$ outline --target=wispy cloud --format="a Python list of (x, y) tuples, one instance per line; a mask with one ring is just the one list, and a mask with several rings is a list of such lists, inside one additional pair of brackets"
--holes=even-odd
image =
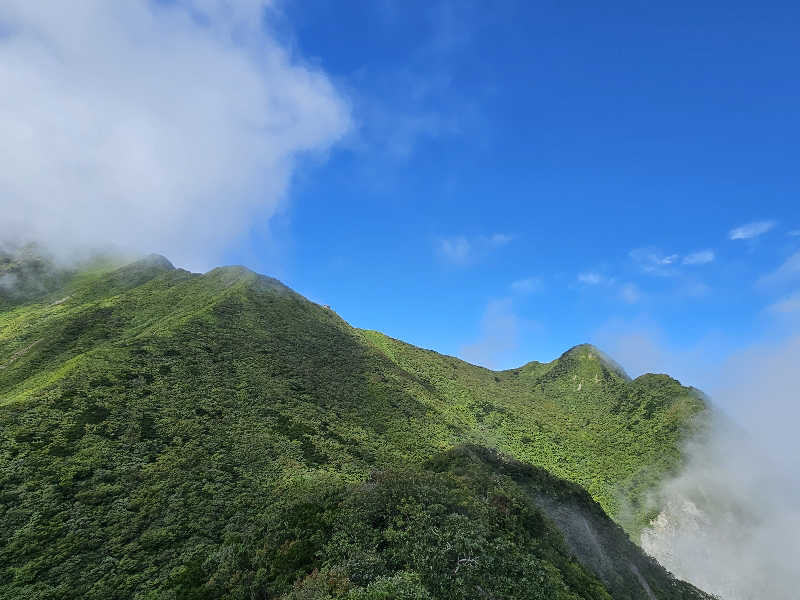
[(506, 357), (517, 348), (519, 335), (521, 327), (521, 320), (515, 313), (513, 309), (513, 301), (509, 298), (501, 298), (489, 302), (482, 318), (480, 336), (475, 342), (465, 345), (461, 348), (460, 355), (465, 361), (491, 368), (497, 367), (502, 361)]
[(637, 265), (642, 272), (649, 274), (661, 276), (670, 276), (676, 273), (675, 267), (679, 262), (680, 256), (677, 254), (666, 254), (653, 247), (636, 248), (630, 252), (629, 255)]
[(501, 246), (509, 243), (514, 240), (514, 236), (512, 235), (500, 233), (495, 233), (488, 240), (491, 245), (496, 246)]
[(788, 232), (787, 231), (787, 235), (792, 237), (796, 237), (800, 236), (800, 229), (795, 229)]
[(512, 291), (522, 294), (527, 294), (534, 293), (542, 289), (543, 285), (541, 279), (534, 277), (531, 277), (522, 279), (512, 282), (511, 287)]
[(777, 223), (775, 220), (762, 220), (748, 223), (730, 230), (728, 236), (730, 240), (746, 240), (755, 238), (764, 234), (774, 228)]
[(793, 315), (800, 314), (800, 292), (796, 292), (774, 303), (768, 307), (768, 311), (776, 314), (787, 315)]
[(703, 250), (688, 254), (682, 259), (682, 264), (690, 266), (695, 266), (704, 265), (714, 261), (715, 259), (715, 253), (711, 250)]
[[(389, 100), (364, 97), (357, 90), (354, 94), (355, 108), (362, 118), (355, 136), (351, 141), (355, 149), (366, 155), (377, 152), (402, 163), (411, 159), (419, 147), (432, 140), (458, 136), (462, 129), (459, 117), (416, 106), (412, 101), (410, 106), (398, 106), (393, 99)], [(409, 87), (409, 83), (402, 80), (401, 74), (396, 74), (394, 83), (387, 84), (387, 87)]]
[(401, 59), (396, 61), (386, 57), (380, 64), (362, 66), (349, 76), (349, 94), (359, 116), (359, 128), (350, 140), (366, 161), (378, 157), (403, 163), (413, 161), (420, 149), (437, 141), (451, 140), (468, 135), (474, 144), (484, 126), (480, 94), (464, 94), (456, 74), (465, 49), (471, 45), (478, 23), (484, 23), (484, 16), (466, 2), (432, 1), (411, 16), (396, 1), (367, 2), (364, 8), (382, 30), (377, 34), (393, 37), (401, 33), (411, 18), (417, 34), (413, 51), (403, 53)]
[(632, 282), (619, 281), (617, 278), (608, 276), (598, 271), (590, 270), (578, 274), (577, 279), (578, 284), (584, 288), (596, 288), (613, 298), (622, 301), (627, 304), (635, 304), (641, 301), (644, 295), (639, 286)]
[(633, 283), (627, 283), (620, 286), (619, 295), (623, 301), (629, 304), (634, 304), (640, 301), (642, 294), (639, 288)]
[[(644, 247), (634, 249), (629, 252), (629, 257), (640, 274), (668, 278), (672, 283), (672, 291), (663, 293), (670, 293), (674, 296), (688, 298), (699, 298), (707, 296), (711, 291), (706, 284), (694, 280), (686, 274), (682, 267), (698, 266), (708, 264), (715, 260), (715, 252), (709, 249), (696, 251), (683, 256), (677, 253), (666, 253), (655, 247)], [(577, 283), (584, 287), (600, 287), (613, 294), (619, 299), (628, 304), (635, 304), (646, 298), (653, 298), (652, 293), (645, 293), (640, 286), (641, 282), (627, 280), (621, 277), (609, 276), (598, 270), (588, 270), (578, 274)]]
[(602, 274), (595, 271), (586, 271), (578, 274), (577, 278), (578, 282), (584, 285), (590, 286), (594, 286), (604, 284), (610, 281), (607, 277)]
[(758, 282), (760, 286), (777, 286), (789, 284), (794, 282), (800, 280), (800, 251), (793, 254), (788, 258), (776, 269), (770, 273), (760, 278)]
[(472, 252), (472, 245), (468, 239), (464, 236), (454, 236), (456, 237), (442, 238), (438, 240), (436, 249), (439, 256), (446, 261), (455, 264), (464, 264), (468, 262)]
[(458, 266), (466, 266), (477, 262), (491, 252), (514, 241), (514, 236), (502, 233), (496, 233), (491, 235), (470, 236), (460, 235), (440, 238), (436, 241), (435, 250), (440, 259), (446, 263)]

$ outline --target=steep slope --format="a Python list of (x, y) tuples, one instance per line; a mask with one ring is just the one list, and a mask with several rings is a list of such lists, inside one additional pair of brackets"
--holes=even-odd
[(579, 486), (552, 477), (546, 471), (509, 459), (488, 448), (461, 446), (435, 456), (421, 466), (373, 472), (365, 482), (347, 485), (329, 476), (295, 478), (283, 484), (280, 502), (244, 536), (228, 540), (222, 551), (182, 572), (179, 581), (181, 593), (219, 597), (240, 586), (258, 597), (333, 599), (394, 598), (523, 598), (557, 600), (709, 599), (703, 592), (673, 578), (652, 559), (643, 554)]
[(609, 514), (616, 517), (634, 534), (646, 523), (642, 510), (647, 491), (680, 464), (681, 441), (701, 424), (694, 417), (706, 409), (706, 403), (698, 391), (681, 385), (666, 375), (645, 375), (631, 381), (619, 367), (590, 345), (576, 346), (551, 363), (530, 363), (518, 369), (495, 372), (409, 345), (376, 332), (363, 332), (368, 341), (381, 350), (396, 364), (430, 386), (442, 400), (445, 409), (465, 420), (472, 441), (497, 448), (523, 461), (545, 467), (553, 474), (574, 481), (587, 489)]
[[(629, 382), (589, 347), (578, 347), (547, 366), (533, 363), (515, 371), (496, 373), (347, 326), (334, 312), (307, 301), (278, 282), (234, 266), (199, 275), (179, 270), (157, 255), (126, 267), (59, 274), (58, 285), (36, 288), (23, 298), (6, 296), (0, 310), (0, 517), (0, 596), (37, 598), (82, 597), (173, 597), (183, 588), (204, 595), (211, 587), (193, 588), (193, 573), (207, 583), (220, 571), (212, 563), (278, 515), (272, 510), (292, 482), (322, 479), (357, 488), (372, 471), (415, 469), (435, 455), (465, 442), (489, 445), (583, 485), (608, 509), (615, 510), (618, 494), (634, 502), (651, 479), (678, 464), (678, 444), (693, 413), (703, 409), (700, 397), (663, 376)], [(282, 593), (293, 582), (276, 577), (263, 579)], [(299, 577), (316, 563), (302, 560), (292, 575)], [(246, 589), (229, 581), (230, 591)]]

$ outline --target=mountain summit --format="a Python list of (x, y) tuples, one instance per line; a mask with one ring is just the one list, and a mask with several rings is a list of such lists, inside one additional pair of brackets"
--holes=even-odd
[(276, 280), (239, 267), (217, 268), (205, 274), (190, 273), (155, 255), (119, 268), (101, 265), (60, 273), (57, 279), (0, 303), (0, 574), (0, 596), (34, 598), (604, 598), (704, 598), (703, 593), (675, 579), (631, 543), (614, 518), (635, 538), (643, 520), (645, 494), (681, 462), (681, 444), (706, 406), (698, 393), (663, 375), (631, 379), (593, 346), (577, 346), (550, 363), (530, 363), (518, 369), (492, 371), (395, 340), (377, 332), (352, 328), (335, 313), (300, 296)]

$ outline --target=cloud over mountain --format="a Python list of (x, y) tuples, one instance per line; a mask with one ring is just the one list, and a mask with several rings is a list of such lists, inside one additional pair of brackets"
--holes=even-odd
[(218, 0), (179, 0), (171, 4), (144, 0), (127, 2), (35, 3), (11, 0), (0, 5), (0, 131), (4, 141), (0, 154), (0, 208), (3, 214), (0, 236), (32, 237), (59, 246), (112, 243), (126, 250), (165, 252), (187, 266), (208, 266), (234, 237), (247, 231), (254, 218), (269, 219), (284, 198), (298, 159), (307, 152), (325, 151), (349, 130), (349, 107), (324, 73), (306, 65), (262, 26), (268, 3), (257, 0), (232, 4)]

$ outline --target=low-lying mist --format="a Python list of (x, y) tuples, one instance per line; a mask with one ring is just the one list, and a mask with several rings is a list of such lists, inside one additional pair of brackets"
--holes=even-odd
[(641, 538), (643, 548), (676, 575), (725, 600), (788, 600), (797, 598), (800, 551), (800, 486), (798, 430), (800, 413), (797, 372), (800, 361), (800, 336), (778, 345), (756, 348), (725, 362), (712, 397), (714, 410), (706, 431), (687, 446), (688, 462), (682, 473), (664, 485), (653, 497), (653, 504), (663, 509)]

